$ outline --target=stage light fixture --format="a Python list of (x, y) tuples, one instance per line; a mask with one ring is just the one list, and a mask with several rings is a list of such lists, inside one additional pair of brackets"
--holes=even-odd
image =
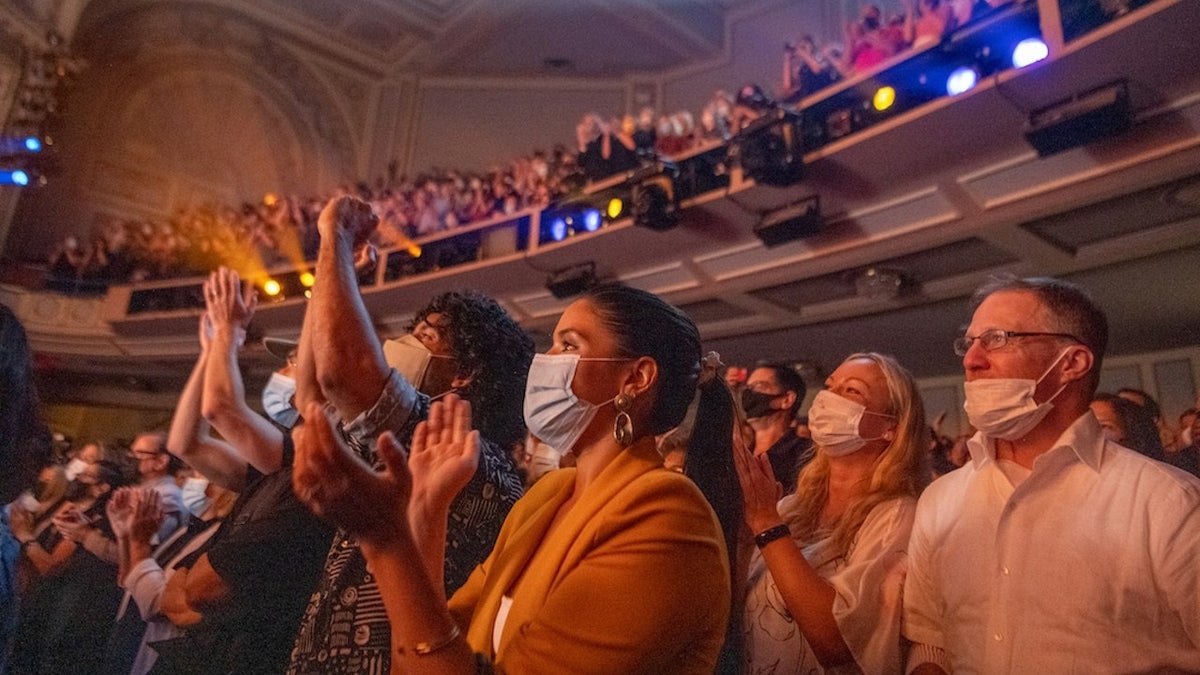
[(303, 286), (307, 288), (311, 288), (315, 283), (315, 275), (310, 271), (305, 271), (300, 273), (299, 278), (300, 282)]
[(584, 212), (582, 219), (583, 230), (587, 232), (594, 232), (600, 228), (602, 220), (601, 212), (597, 209), (592, 208)]
[(1049, 51), (1047, 44), (1041, 39), (1037, 37), (1032, 37), (1019, 41), (1012, 52), (1012, 63), (1014, 67), (1019, 69), (1040, 61), (1048, 57)]
[(966, 92), (972, 89), (978, 83), (979, 73), (974, 67), (968, 66), (961, 66), (950, 73), (946, 83), (946, 90), (948, 95), (955, 96)]
[(813, 195), (797, 203), (766, 215), (754, 229), (754, 233), (766, 247), (770, 248), (799, 239), (815, 235), (820, 232), (823, 222), (820, 207), (819, 195)]
[(883, 86), (876, 91), (872, 99), (872, 103), (875, 110), (879, 112), (883, 112), (891, 108), (895, 103), (897, 94), (895, 89), (890, 86)]
[(660, 176), (635, 186), (633, 190), (633, 217), (635, 225), (657, 231), (666, 231), (678, 224), (679, 215), (673, 186), (669, 177)]
[(271, 297), (275, 297), (279, 295), (282, 289), (280, 284), (277, 280), (271, 279), (267, 279), (263, 284), (263, 289), (267, 296)]
[(551, 240), (555, 242), (560, 242), (564, 240), (568, 233), (568, 223), (565, 217), (560, 216), (553, 219), (549, 227), (548, 233)]
[(625, 205), (623, 201), (619, 198), (613, 198), (609, 200), (606, 209), (606, 214), (609, 220), (616, 220), (623, 214)]
[(565, 299), (583, 293), (597, 284), (596, 267), (594, 262), (590, 261), (585, 263), (569, 266), (553, 272), (547, 279), (545, 287), (556, 299)]
[(37, 153), (41, 151), (43, 146), (41, 140), (34, 136), (31, 136), (24, 139), (24, 146), (26, 150), (32, 153)]
[(1134, 121), (1126, 82), (1121, 80), (1080, 94), (1032, 113), (1025, 134), (1027, 140), (1042, 157), (1119, 134), (1129, 129)]
[(801, 180), (804, 169), (803, 162), (804, 146), (800, 126), (800, 117), (795, 113), (782, 109), (773, 109), (754, 120), (734, 138), (730, 145), (730, 159), (735, 159), (745, 175), (760, 184), (781, 187), (789, 186)]
[(15, 170), (0, 170), (0, 185), (28, 186), (30, 179), (28, 174), (24, 170), (17, 169)]

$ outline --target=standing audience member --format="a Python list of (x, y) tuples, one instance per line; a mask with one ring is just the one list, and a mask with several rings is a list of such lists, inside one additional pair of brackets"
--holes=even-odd
[(1106, 438), (1158, 461), (1166, 461), (1163, 448), (1159, 440), (1158, 431), (1153, 419), (1145, 409), (1127, 399), (1111, 394), (1101, 392), (1095, 395), (1089, 407), (1103, 430)]
[[(189, 512), (183, 503), (182, 493), (173, 476), (174, 470), (180, 466), (180, 462), (166, 451), (166, 434), (151, 432), (145, 432), (136, 436), (130, 447), (129, 456), (135, 463), (140, 487), (157, 490), (163, 497), (162, 511), (163, 519), (154, 543), (163, 541), (188, 521)], [(59, 528), (70, 531), (65, 534), (102, 560), (115, 565), (118, 560), (117, 544), (109, 526), (98, 527), (93, 524), (73, 519), (64, 519)]]
[(1200, 672), (1200, 576), (1196, 572), (1197, 547), (1200, 543), (1200, 480), (1107, 440), (1089, 406), (1097, 385), (1108, 332), (1105, 314), (1079, 287), (1056, 279), (997, 279), (978, 290), (971, 323), (954, 348), (963, 358), (967, 417), (978, 433), (969, 443), (971, 462), (933, 483), (920, 499), (909, 552), (909, 565), (904, 594), (904, 635), (914, 643), (908, 660), (911, 672), (1060, 673)]
[(850, 355), (826, 380), (826, 389), (817, 393), (808, 415), (816, 454), (800, 475), (796, 493), (779, 501), (769, 462), (739, 450), (739, 475), (746, 501), (745, 518), (758, 550), (751, 562), (745, 622), (747, 636), (746, 673), (799, 674), (843, 671), (884, 674), (904, 672), (900, 646), (901, 593), (906, 551), (918, 496), (929, 478), (923, 401), (910, 374), (892, 358), (871, 352)]
[(953, 17), (951, 8), (940, 0), (919, 0), (919, 5), (912, 0), (905, 0), (906, 12), (904, 26), (904, 41), (914, 49), (920, 49), (939, 43), (950, 26)]
[[(13, 312), (7, 306), (0, 304), (0, 385), (5, 393), (0, 399), (0, 505), (7, 504), (28, 486), (34, 484), (40, 470), (50, 462), (52, 449), (51, 436), (43, 418), (33, 377), (32, 359), (25, 331)], [(10, 510), (0, 507), (0, 672), (4, 672), (17, 620), (17, 564), (21, 546), (9, 528)]]
[(784, 48), (783, 76), (781, 101), (790, 104), (799, 103), (803, 98), (811, 95), (835, 82), (838, 78), (838, 72), (817, 49), (814, 38), (806, 33), (793, 43), (787, 43)]
[[(577, 458), (575, 467), (545, 475), (510, 513), (493, 552), (446, 605), (441, 576), (446, 515), (451, 498), (471, 477), (479, 460), (479, 432), (470, 430), (472, 406), (452, 394), (434, 404), (428, 418), (415, 431), (407, 464), (392, 433), (378, 439), (387, 470), (375, 473), (340, 442), (332, 421), (317, 404), (303, 410), (307, 423), (297, 431), (297, 486), (317, 509), (356, 531), (377, 578), (390, 622), (396, 670), (428, 674), (493, 672), (528, 673), (712, 673), (726, 632), (731, 579), (720, 525), (705, 497), (690, 479), (663, 468), (654, 439), (680, 424), (695, 395), (701, 367), (699, 333), (688, 317), (650, 293), (623, 287), (603, 287), (570, 305), (559, 320), (550, 352), (536, 357), (529, 373), (524, 409), (530, 433)], [(691, 439), (704, 437), (731, 462), (732, 399), (715, 376), (700, 386), (701, 409), (712, 396), (725, 397), (724, 410), (697, 416)]]
[(848, 77), (868, 71), (877, 66), (900, 51), (904, 43), (902, 31), (896, 27), (883, 24), (881, 10), (877, 5), (869, 4), (862, 7), (860, 20), (847, 25), (845, 38), (846, 50), (843, 63), (839, 67), (844, 76)]
[[(204, 286), (206, 313), (201, 325), (201, 352), (176, 412), (193, 417), (192, 421), (173, 420), (172, 449), (218, 486), (241, 493), (233, 509), (206, 545), (175, 566), (161, 593), (160, 610), (177, 628), (187, 629), (182, 637), (156, 642), (155, 672), (223, 673), (278, 672), (283, 669), (307, 598), (316, 584), (332, 535), (332, 528), (309, 512), (297, 499), (291, 488), (291, 441), (280, 429), (248, 408), (236, 359), (256, 304), (253, 288), (243, 286), (235, 273), (224, 269), (212, 274)], [(196, 418), (196, 395), (200, 395), (200, 409), (226, 441), (211, 438)]]
[(71, 536), (94, 529), (105, 537), (113, 537), (105, 508), (112, 491), (125, 485), (125, 480), (120, 467), (108, 461), (102, 461), (85, 469), (77, 479), (87, 488), (79, 500), (57, 514), (54, 521), (56, 527), (35, 540), (24, 519), (13, 519), (13, 534), (20, 542), (25, 558), (38, 577), (21, 602), (21, 618), (9, 667), (15, 673), (92, 673), (101, 666), (106, 640), (121, 596), (116, 585), (116, 565), (96, 557)]
[(775, 480), (782, 484), (784, 496), (795, 491), (797, 477), (801, 469), (811, 456), (810, 451), (812, 444), (799, 437), (793, 432), (791, 425), (805, 397), (806, 389), (803, 379), (795, 370), (782, 363), (765, 363), (756, 367), (750, 374), (740, 396), (742, 409), (749, 424), (754, 432), (753, 452), (757, 456), (765, 455), (770, 462)]
[[(526, 431), (521, 419), (520, 396), (533, 352), (532, 340), (494, 300), (477, 293), (443, 293), (417, 314), (410, 334), (388, 344), (389, 357), (380, 345), (355, 280), (354, 257), (377, 223), (369, 205), (351, 198), (332, 199), (320, 216), (321, 243), (313, 292), (305, 317), (298, 354), (297, 401), (326, 403), (339, 419), (338, 431), (352, 444), (359, 459), (381, 468), (374, 441), (385, 430), (406, 445), (418, 423), (427, 417), (432, 398), (456, 393), (476, 406), (475, 423), (482, 437), (477, 471), (450, 505), (449, 523), (441, 513), (449, 544), (437, 577), (445, 579), (445, 593), (452, 593), (490, 552), (504, 518), (524, 487), (507, 449), (523, 441)], [(325, 572), (312, 595), (291, 655), (289, 673), (387, 673), (395, 654), (375, 572), (371, 571), (351, 527), (339, 532), (325, 562)]]

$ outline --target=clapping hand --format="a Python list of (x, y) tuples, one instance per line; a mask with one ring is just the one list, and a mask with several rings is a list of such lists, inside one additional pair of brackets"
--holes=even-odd
[(782, 496), (782, 486), (777, 482), (768, 458), (765, 454), (756, 456), (750, 452), (741, 434), (735, 430), (733, 448), (736, 469), (744, 500), (744, 520), (752, 533), (757, 533), (779, 524), (781, 520), (776, 504)]
[(128, 538), (130, 531), (130, 520), (133, 513), (135, 501), (140, 498), (139, 489), (130, 487), (123, 487), (115, 491), (106, 506), (106, 515), (115, 535), (119, 538)]
[(149, 544), (158, 532), (164, 518), (162, 510), (162, 497), (159, 492), (151, 488), (136, 489), (137, 497), (133, 502), (128, 524), (130, 539), (145, 544)]
[(412, 476), (412, 492), (409, 509), (426, 517), (444, 519), (455, 496), (468, 484), (475, 473), (479, 460), (479, 431), (471, 429), (471, 404), (455, 394), (450, 394), (433, 403), (427, 420), (418, 424), (414, 432), (408, 466)]
[(77, 508), (71, 507), (55, 515), (52, 522), (62, 537), (68, 540), (81, 543), (91, 528), (90, 522)]
[(347, 447), (337, 431), (335, 422), (321, 404), (315, 402), (302, 409), (303, 423), (296, 426), (293, 432), (296, 453), (293, 468), (293, 488), (296, 495), (318, 515), (334, 522), (366, 544), (380, 546), (391, 543), (400, 538), (407, 524), (406, 510), (411, 488), (411, 480), (401, 447), (389, 431), (378, 438), (377, 451), (384, 463), (383, 471), (375, 471)]
[(207, 313), (215, 330), (234, 330), (242, 340), (257, 307), (257, 292), (250, 284), (243, 285), (237, 273), (232, 269), (221, 267), (210, 275), (204, 286), (204, 291)]

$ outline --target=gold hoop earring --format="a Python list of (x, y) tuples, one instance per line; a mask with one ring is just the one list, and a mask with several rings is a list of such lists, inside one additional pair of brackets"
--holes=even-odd
[(634, 437), (632, 422), (627, 410), (631, 407), (633, 400), (633, 395), (621, 393), (614, 400), (614, 405), (617, 410), (617, 414), (614, 425), (613, 436), (615, 440), (622, 448), (627, 447), (632, 444)]

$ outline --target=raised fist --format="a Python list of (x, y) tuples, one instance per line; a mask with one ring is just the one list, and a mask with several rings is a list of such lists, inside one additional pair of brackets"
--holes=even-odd
[(370, 204), (357, 198), (346, 195), (330, 199), (318, 217), (318, 230), (323, 240), (338, 237), (344, 238), (356, 249), (366, 242), (379, 223), (379, 219)]

